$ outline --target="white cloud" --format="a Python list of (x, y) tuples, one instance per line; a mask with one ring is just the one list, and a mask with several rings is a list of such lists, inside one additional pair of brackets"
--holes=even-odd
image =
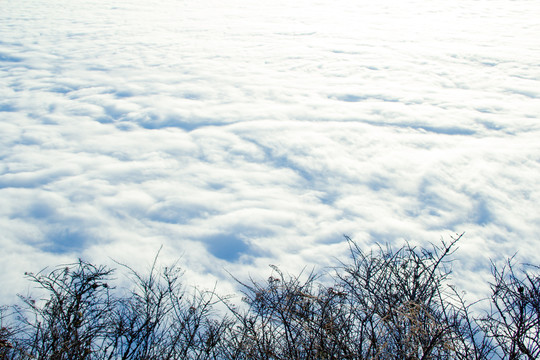
[(6, 2), (0, 18), (0, 170), (1, 280), (10, 283), (0, 298), (12, 298), (19, 286), (22, 272), (82, 257), (111, 263), (109, 257), (143, 267), (163, 244), (165, 261), (182, 256), (189, 278), (200, 284), (211, 284), (219, 278), (229, 290), (227, 270), (238, 276), (265, 273), (270, 262), (294, 272), (311, 265), (325, 266), (347, 254), (342, 234), (348, 234), (368, 248), (378, 241), (399, 244), (406, 239), (423, 245), (465, 230), (456, 279), (485, 278), (489, 261), (520, 252), (526, 260), (539, 263), (535, 250), (540, 227), (539, 204), (540, 155), (538, 113), (540, 53), (536, 47), (538, 6), (532, 2), (488, 1), (467, 2), (421, 1), (298, 1), (293, 4), (280, 1), (251, 3), (245, 0), (184, 2), (161, 0), (151, 3), (140, 1), (51, 3), (46, 1)]

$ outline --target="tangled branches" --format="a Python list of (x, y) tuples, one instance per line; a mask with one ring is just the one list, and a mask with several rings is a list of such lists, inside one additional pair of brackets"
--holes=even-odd
[[(449, 284), (452, 258), (460, 236), (447, 243), (443, 242), (428, 249), (414, 247), (408, 244), (396, 250), (380, 247), (375, 251), (365, 252), (348, 237), (351, 259), (324, 274), (308, 273), (291, 276), (274, 265), (267, 281), (238, 281), (243, 295), (243, 304), (234, 304), (217, 294), (215, 289), (190, 291), (181, 283), (182, 273), (177, 265), (162, 267), (157, 265), (157, 256), (147, 275), (141, 275), (128, 266), (119, 264), (130, 276), (132, 287), (123, 291), (112, 286), (114, 270), (82, 261), (26, 276), (46, 293), (44, 298), (21, 297), (22, 307), (0, 307), (0, 359), (50, 359), (59, 360), (82, 359), (323, 359), (536, 359), (540, 357), (540, 276), (538, 267), (530, 265), (519, 271), (511, 258), (502, 268), (492, 264), (491, 297), (483, 301), (491, 307), (484, 315), (476, 316), (457, 290)], [(225, 306), (226, 311), (214, 310), (217, 302)]]

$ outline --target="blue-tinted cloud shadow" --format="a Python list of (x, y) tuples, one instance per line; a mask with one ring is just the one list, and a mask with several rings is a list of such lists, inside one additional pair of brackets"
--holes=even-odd
[(206, 245), (208, 250), (211, 254), (217, 258), (231, 262), (237, 261), (241, 255), (246, 253), (249, 249), (249, 247), (246, 243), (245, 240), (236, 234), (219, 234), (203, 239), (203, 240)]
[(76, 229), (63, 228), (52, 229), (48, 234), (46, 243), (40, 248), (44, 251), (56, 254), (61, 254), (75, 252), (80, 252), (86, 245), (88, 237), (84, 232)]
[(0, 112), (15, 112), (17, 110), (14, 105), (7, 103), (3, 103), (5, 104), (0, 104)]

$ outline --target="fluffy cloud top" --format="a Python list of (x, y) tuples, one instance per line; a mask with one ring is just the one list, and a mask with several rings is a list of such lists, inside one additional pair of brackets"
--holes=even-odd
[(165, 261), (182, 257), (189, 278), (198, 284), (212, 284), (215, 279), (229, 279), (224, 268), (236, 275), (261, 273), (270, 262), (293, 272), (307, 265), (324, 266), (346, 256), (345, 232), (367, 248), (378, 242), (400, 244), (405, 239), (421, 245), (466, 230), (458, 254), (457, 281), (484, 278), (490, 261), (518, 253), (526, 260), (539, 263), (538, 238), (540, 231), (540, 59), (538, 14), (540, 5), (532, 1), (328, 1), (177, 1), (5, 1), (1, 4), (0, 29), (0, 260), (1, 297), (8, 298), (21, 289), (22, 272), (83, 257), (103, 263), (110, 258), (143, 267), (163, 244)]

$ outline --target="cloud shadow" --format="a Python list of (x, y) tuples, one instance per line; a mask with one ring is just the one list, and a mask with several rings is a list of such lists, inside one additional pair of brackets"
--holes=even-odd
[(215, 257), (229, 262), (233, 262), (238, 261), (241, 255), (246, 253), (249, 249), (248, 244), (239, 236), (235, 234), (219, 234), (217, 235), (211, 236), (202, 240), (206, 245), (209, 252)]

